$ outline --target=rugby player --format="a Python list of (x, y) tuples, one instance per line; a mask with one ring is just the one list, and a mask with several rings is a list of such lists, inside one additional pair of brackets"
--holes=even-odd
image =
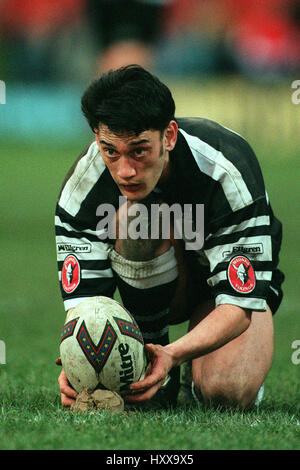
[[(215, 122), (204, 118), (175, 118), (175, 104), (169, 88), (141, 66), (131, 65), (104, 74), (87, 88), (82, 98), (82, 110), (96, 137), (81, 154), (69, 172), (63, 184), (56, 210), (56, 229), (59, 276), (65, 310), (69, 311), (88, 297), (101, 295), (112, 297), (117, 287), (124, 305), (134, 316), (143, 334), (150, 362), (143, 380), (130, 386), (127, 402), (136, 405), (159, 397), (169, 382), (169, 399), (175, 404), (179, 386), (179, 366), (189, 364), (191, 397), (202, 402), (247, 409), (260, 401), (264, 381), (270, 369), (273, 355), (273, 316), (281, 304), (283, 275), (278, 267), (282, 233), (281, 224), (272, 211), (259, 164), (254, 152), (243, 137)], [(132, 220), (131, 208), (139, 202), (151, 211), (154, 204), (163, 207), (190, 208), (191, 226), (197, 228), (194, 241), (183, 231), (181, 239), (176, 234), (174, 217), (168, 238), (161, 229), (166, 212), (162, 212), (158, 225), (159, 237), (123, 236), (121, 228)], [(108, 204), (115, 209), (116, 237), (105, 238), (105, 230), (98, 230)], [(69, 407), (76, 396), (62, 369), (59, 379), (62, 404)], [(174, 342), (169, 343), (169, 326), (189, 320), (188, 332)], [(204, 210), (204, 223), (199, 223), (199, 217), (201, 206)], [(120, 197), (127, 201), (120, 206)], [(198, 231), (204, 232), (197, 240)]]

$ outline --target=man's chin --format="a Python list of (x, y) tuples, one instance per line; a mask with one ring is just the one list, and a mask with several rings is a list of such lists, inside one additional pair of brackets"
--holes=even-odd
[(147, 197), (150, 193), (150, 192), (145, 190), (141, 185), (135, 185), (131, 187), (118, 186), (123, 196), (125, 196), (128, 200), (133, 201), (139, 201)]

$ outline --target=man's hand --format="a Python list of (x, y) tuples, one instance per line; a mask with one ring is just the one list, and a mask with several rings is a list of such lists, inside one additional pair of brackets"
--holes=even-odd
[[(58, 382), (61, 394), (61, 401), (62, 405), (66, 407), (70, 407), (75, 401), (78, 394), (77, 393), (71, 386), (67, 378), (65, 371), (64, 372), (63, 368), (58, 378)], [(58, 359), (55, 361), (57, 365), (62, 365), (60, 359)]]
[(176, 365), (174, 359), (162, 345), (146, 344), (145, 347), (148, 353), (148, 356), (150, 361), (147, 367), (144, 379), (138, 382), (133, 383), (129, 387), (133, 395), (128, 395), (124, 397), (125, 401), (129, 403), (137, 403), (150, 400), (156, 393), (163, 384), (171, 368)]

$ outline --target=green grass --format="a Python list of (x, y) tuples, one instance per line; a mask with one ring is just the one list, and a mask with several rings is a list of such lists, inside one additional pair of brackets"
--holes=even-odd
[[(54, 208), (59, 188), (64, 175), (85, 142), (64, 146), (35, 142), (16, 146), (0, 143), (0, 152), (2, 157), (1, 206), (1, 258), (0, 339), (6, 342), (7, 363), (0, 366), (0, 449), (104, 449), (108, 450), (169, 449), (300, 449), (300, 412), (299, 387), (300, 367), (291, 362), (291, 342), (300, 338), (299, 317), (300, 292), (299, 287), (299, 164), (297, 155), (290, 155), (287, 163), (278, 155), (261, 150), (259, 154), (273, 207), (284, 224), (284, 243), (280, 263), (286, 274), (285, 298), (281, 309), (275, 317), (275, 353), (273, 365), (265, 385), (265, 398), (259, 409), (248, 412), (223, 411), (219, 409), (187, 408), (178, 407), (173, 410), (129, 412), (123, 415), (97, 414), (73, 414), (61, 407), (57, 382), (59, 369), (54, 362), (59, 353), (58, 340), (65, 316), (58, 287), (53, 226)], [(172, 329), (172, 339), (185, 331), (182, 326)]]

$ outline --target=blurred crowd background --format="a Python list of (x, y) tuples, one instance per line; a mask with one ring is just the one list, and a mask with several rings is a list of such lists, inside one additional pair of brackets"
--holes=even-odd
[[(300, 0), (0, 0), (0, 77), (7, 85), (7, 100), (11, 95), (11, 102), (18, 102), (21, 108), (25, 98), (24, 113), (29, 99), (41, 100), (40, 107), (45, 106), (42, 96), (46, 87), (52, 87), (51, 99), (65, 103), (65, 110), (70, 109), (78, 89), (82, 91), (91, 80), (104, 71), (129, 63), (139, 63), (168, 80), (185, 80), (192, 77), (201, 86), (216, 78), (225, 77), (239, 77), (250, 81), (255, 84), (273, 86), (300, 78)], [(24, 131), (30, 132), (30, 120), (26, 120)], [(7, 110), (6, 125), (10, 122), (10, 114)], [(30, 115), (32, 121), (34, 114), (31, 108)], [(235, 84), (236, 94), (240, 88)]]
[(0, 5), (1, 73), (3, 79), (26, 81), (77, 81), (89, 79), (91, 75), (127, 63), (138, 62), (159, 72), (177, 76), (235, 72), (259, 79), (275, 79), (300, 70), (300, 1), (294, 0), (103, 0), (2, 0)]

